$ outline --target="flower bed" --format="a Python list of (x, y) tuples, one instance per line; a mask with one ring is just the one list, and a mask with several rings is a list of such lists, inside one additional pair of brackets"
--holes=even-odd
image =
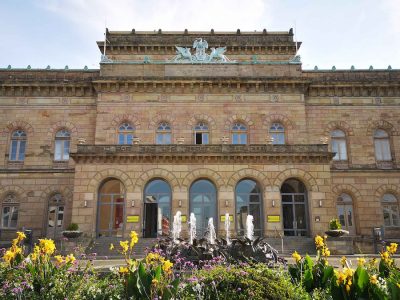
[(400, 273), (392, 257), (397, 250), (397, 244), (391, 244), (381, 255), (380, 261), (359, 259), (357, 268), (352, 270), (346, 258), (342, 259), (342, 269), (336, 270), (329, 265), (328, 258), (330, 254), (325, 237), (317, 236), (315, 240), (318, 252), (315, 264), (309, 256), (303, 257), (295, 252), (293, 256), (296, 263), (287, 269), (283, 267), (270, 268), (264, 263), (242, 263), (232, 264), (222, 257), (216, 257), (196, 265), (177, 255), (171, 260), (167, 259), (161, 250), (154, 250), (141, 260), (135, 259), (132, 255), (134, 247), (138, 240), (137, 232), (131, 232), (129, 240), (121, 241), (119, 245), (110, 245), (110, 249), (124, 254), (125, 264), (118, 268), (113, 268), (110, 273), (103, 275), (96, 272), (87, 257), (70, 254), (65, 256), (59, 255), (53, 241), (48, 239), (40, 239), (30, 254), (24, 255), (23, 241), (26, 237), (22, 232), (18, 232), (9, 249), (3, 251), (0, 266), (0, 299), (156, 299), (308, 299), (312, 298), (317, 299), (400, 299)]

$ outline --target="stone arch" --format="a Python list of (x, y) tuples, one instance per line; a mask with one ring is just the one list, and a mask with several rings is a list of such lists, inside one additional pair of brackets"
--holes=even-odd
[(243, 114), (241, 115), (233, 115), (226, 120), (224, 129), (230, 131), (232, 126), (235, 122), (242, 122), (248, 126), (248, 128), (254, 128), (254, 123), (250, 118), (248, 115)]
[(274, 186), (278, 187), (278, 191), (280, 188), (285, 180), (289, 178), (295, 178), (301, 180), (306, 186), (309, 192), (310, 191), (319, 191), (319, 189), (316, 181), (313, 176), (309, 173), (303, 170), (295, 168), (291, 168), (293, 169), (289, 169), (285, 170), (278, 174), (274, 183)]
[(171, 172), (167, 170), (160, 168), (154, 168), (142, 173), (136, 180), (134, 184), (134, 191), (137, 192), (141, 192), (143, 191), (146, 184), (152, 179), (159, 178), (163, 179), (170, 184), (173, 191), (179, 188), (179, 182), (175, 175)]
[(7, 125), (2, 131), (2, 135), (10, 135), (13, 131), (17, 129), (21, 129), (25, 131), (28, 135), (32, 135), (34, 132), (32, 125), (27, 122), (20, 120), (15, 120), (17, 121), (10, 122), (9, 121)]
[(2, 204), (5, 196), (10, 193), (15, 193), (17, 197), (17, 203), (22, 203), (23, 201), (27, 196), (25, 190), (19, 186), (2, 186), (4, 187), (0, 187), (0, 205)]
[[(332, 187), (332, 192), (334, 193), (336, 197), (339, 196), (342, 192), (347, 193), (351, 195), (353, 199), (354, 200), (359, 200), (361, 199), (361, 195), (359, 191), (353, 186), (348, 184), (339, 184), (341, 185), (336, 185)], [(336, 202), (336, 198), (334, 199)], [(354, 204), (355, 201), (353, 201)]]
[(62, 194), (65, 200), (65, 202), (69, 202), (72, 201), (73, 197), (73, 193), (71, 189), (68, 187), (64, 187), (60, 188), (56, 186), (50, 186), (48, 187), (42, 191), (41, 196), (40, 194), (41, 199), (45, 199), (45, 201), (49, 201), (47, 200), (53, 195), (57, 193), (58, 193)]
[(234, 190), (237, 183), (241, 180), (245, 178), (250, 178), (255, 180), (259, 182), (259, 183), (264, 190), (266, 186), (271, 186), (270, 181), (264, 173), (252, 168), (246, 168), (234, 173), (229, 179), (227, 183), (227, 187), (230, 189)]
[(264, 129), (269, 130), (270, 127), (272, 123), (281, 123), (285, 128), (286, 129), (292, 129), (295, 127), (293, 123), (286, 115), (282, 114), (271, 114), (267, 115), (263, 122), (263, 125)]
[(215, 120), (210, 116), (206, 114), (195, 114), (188, 120), (187, 125), (187, 129), (192, 130), (193, 128), (198, 122), (203, 121), (207, 123), (213, 131), (214, 130), (217, 128)]
[(225, 190), (225, 183), (221, 175), (218, 173), (210, 169), (204, 168), (199, 168), (201, 169), (196, 169), (191, 172), (182, 180), (181, 189), (184, 190), (188, 190), (191, 184), (196, 180), (202, 178), (208, 179), (212, 181), (215, 185), (217, 189), (217, 191)]
[(71, 132), (71, 137), (72, 137), (76, 138), (78, 134), (78, 131), (76, 126), (72, 123), (68, 121), (58, 121), (58, 122), (51, 126), (48, 131), (47, 134), (47, 136), (50, 141), (54, 140), (56, 133), (60, 130), (65, 128)]
[(157, 114), (150, 122), (148, 126), (149, 129), (154, 130), (157, 128), (160, 123), (165, 122), (169, 123), (172, 127), (174, 126), (175, 118), (170, 114), (163, 114), (159, 113), (161, 114)]
[(384, 120), (379, 120), (377, 121), (371, 121), (368, 125), (367, 131), (367, 135), (371, 136), (373, 135), (375, 130), (378, 129), (382, 129), (388, 131), (389, 135), (393, 135), (396, 136), (400, 134), (398, 132), (392, 124)]
[(381, 202), (382, 196), (386, 193), (393, 193), (396, 197), (399, 203), (400, 191), (400, 187), (396, 186), (398, 185), (390, 184), (383, 184), (385, 185), (381, 185), (375, 192), (375, 196), (378, 201)]
[(347, 123), (343, 121), (332, 121), (327, 124), (324, 129), (323, 135), (329, 137), (332, 130), (339, 129), (345, 132), (346, 136), (353, 136), (354, 134), (354, 132), (351, 126)]
[(121, 123), (126, 122), (130, 123), (135, 126), (136, 130), (140, 128), (140, 123), (139, 119), (135, 116), (130, 114), (122, 114), (120, 115), (116, 115), (113, 119), (111, 123), (111, 126), (116, 129)]
[(131, 191), (134, 187), (132, 181), (128, 175), (124, 172), (120, 170), (114, 168), (110, 168), (97, 172), (90, 181), (88, 185), (88, 191), (92, 192), (97, 193), (98, 189), (100, 185), (105, 179), (110, 178), (116, 178), (120, 180), (124, 185), (127, 192)]

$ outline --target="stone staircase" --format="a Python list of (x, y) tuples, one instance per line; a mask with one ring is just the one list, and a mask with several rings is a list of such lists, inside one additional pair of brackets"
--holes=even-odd
[(278, 251), (279, 254), (287, 255), (291, 255), (295, 251), (302, 255), (308, 254), (313, 255), (311, 254), (316, 254), (314, 239), (309, 237), (283, 237), (283, 253), (282, 250), (282, 242), (280, 238), (266, 238), (266, 242), (270, 244), (274, 248)]
[[(130, 239), (126, 239), (114, 237), (102, 237), (96, 239), (88, 246), (86, 250), (86, 254), (96, 253), (97, 258), (99, 259), (107, 257), (108, 258), (121, 258), (124, 256), (117, 252), (120, 248), (119, 244), (121, 241), (128, 240)], [(135, 258), (142, 258), (146, 255), (146, 250), (151, 248), (155, 244), (157, 243), (158, 239), (156, 238), (139, 238), (138, 242), (133, 249), (133, 253)], [(111, 243), (115, 246), (114, 250), (110, 251), (109, 248)]]

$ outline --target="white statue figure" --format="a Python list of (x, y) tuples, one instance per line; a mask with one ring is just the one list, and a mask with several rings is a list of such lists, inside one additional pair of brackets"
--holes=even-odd
[(211, 47), (211, 52), (209, 56), (209, 61), (212, 61), (213, 59), (217, 59), (222, 62), (226, 62), (230, 60), (224, 54), (226, 51), (226, 47), (221, 47), (217, 48)]
[(199, 61), (209, 61), (208, 56), (205, 51), (208, 47), (208, 45), (207, 41), (202, 39), (203, 38), (198, 38), (194, 41), (193, 46), (193, 48), (197, 49), (196, 50), (195, 56), (198, 62)]
[(190, 51), (190, 48), (175, 46), (177, 50), (177, 55), (174, 57), (172, 61), (176, 62), (177, 61), (189, 59), (191, 63), (192, 61), (192, 55)]

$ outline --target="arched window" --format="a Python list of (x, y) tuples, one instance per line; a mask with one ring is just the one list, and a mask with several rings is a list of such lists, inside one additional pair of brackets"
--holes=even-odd
[(261, 190), (259, 186), (256, 181), (249, 179), (244, 179), (239, 182), (236, 186), (235, 192), (236, 196), (236, 227), (238, 235), (244, 235), (246, 231), (246, 224), (247, 216), (249, 215), (253, 216), (254, 232), (255, 236), (262, 236), (262, 197)]
[(341, 130), (337, 129), (331, 132), (331, 142), (332, 152), (335, 152), (335, 157), (334, 155), (333, 160), (347, 160), (346, 134)]
[(207, 124), (203, 122), (199, 122), (194, 128), (194, 138), (195, 144), (209, 144), (209, 129)]
[(375, 155), (377, 161), (391, 161), (392, 159), (391, 155), (390, 142), (389, 136), (387, 132), (381, 129), (377, 129), (374, 133), (374, 137)]
[(163, 180), (159, 179), (154, 179), (147, 184), (145, 188), (144, 195), (144, 237), (148, 237), (167, 236), (169, 235), (171, 219), (171, 189), (169, 184)]
[(26, 134), (23, 130), (17, 130), (12, 133), (11, 138), (10, 148), (9, 159), (11, 161), (23, 161), (25, 157), (26, 141), (27, 137)]
[(235, 123), (232, 127), (231, 134), (232, 132), (232, 144), (247, 144), (247, 128), (244, 124), (240, 123)]
[(301, 181), (291, 178), (293, 179), (287, 179), (283, 184), (281, 188), (282, 206), (282, 211), (284, 231), (284, 236), (307, 236), (309, 227), (308, 222), (308, 214), (307, 195), (307, 191), (305, 185)]
[(156, 135), (156, 144), (171, 144), (171, 127), (168, 123), (164, 122), (161, 122), (157, 128)]
[(273, 123), (270, 128), (269, 133), (271, 138), (273, 138), (272, 144), (278, 145), (282, 145), (285, 144), (285, 130), (282, 124), (278, 123)]
[(117, 179), (112, 178), (107, 180), (100, 186), (98, 196), (98, 203), (97, 226), (97, 232), (98, 236), (107, 236), (122, 237), (124, 229), (124, 223), (125, 193), (125, 189), (121, 181)]
[(6, 228), (13, 229), (17, 227), (18, 218), (19, 204), (17, 197), (15, 193), (8, 193), (3, 200), (2, 207), (2, 222), (1, 224), (2, 228)]
[(382, 204), (384, 221), (384, 225), (389, 227), (392, 226), (400, 226), (399, 219), (399, 210), (398, 201), (396, 197), (396, 196), (390, 193), (387, 193), (383, 195), (382, 200)]
[(134, 133), (135, 127), (130, 124), (125, 122), (120, 125), (118, 131), (118, 144), (123, 145), (129, 145), (133, 143)]
[(337, 199), (337, 208), (338, 218), (341, 224), (343, 229), (348, 230), (351, 234), (355, 234), (354, 218), (353, 205), (352, 197), (350, 195), (346, 193), (342, 193)]
[(47, 233), (47, 237), (55, 239), (59, 238), (62, 234), (64, 222), (64, 199), (60, 193), (55, 193), (50, 197), (48, 205), (48, 214)]
[(189, 194), (190, 201), (190, 205), (189, 209), (190, 213), (194, 213), (196, 219), (196, 223), (197, 237), (200, 238), (204, 236), (207, 230), (208, 222), (210, 218), (213, 218), (213, 222), (215, 227), (217, 228), (218, 221), (217, 216), (217, 191), (214, 185), (211, 181), (205, 179), (201, 179), (196, 181), (191, 185)]
[(57, 160), (67, 160), (69, 159), (70, 139), (70, 133), (67, 129), (62, 129), (56, 133), (55, 140), (55, 144), (54, 159)]

